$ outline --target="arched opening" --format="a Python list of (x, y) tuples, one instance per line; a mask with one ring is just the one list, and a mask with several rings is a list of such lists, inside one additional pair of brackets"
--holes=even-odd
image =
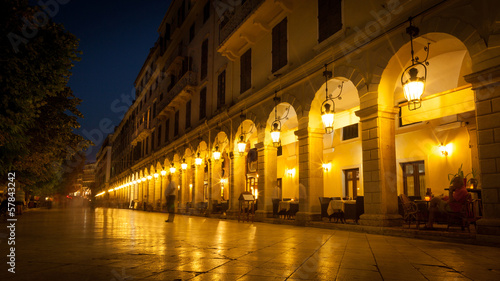
[(405, 102), (400, 78), (403, 70), (411, 64), (410, 47), (409, 42), (399, 49), (397, 53), (392, 57), (383, 73), (379, 89), (379, 99), (385, 103), (398, 108), (398, 114), (395, 126), (395, 137), (397, 180), (397, 193), (423, 198), (429, 190), (434, 194), (444, 194), (449, 182), (447, 175), (456, 173), (460, 166), (468, 174), (473, 168), (478, 171), (474, 94), (470, 84), (464, 81), (463, 76), (471, 72), (471, 58), (465, 45), (457, 38), (448, 34), (440, 33), (428, 33), (414, 39), (415, 56), (425, 59), (426, 55), (423, 49), (429, 41), (430, 45), (428, 72), (420, 109), (410, 110)]
[(325, 197), (349, 198), (354, 199), (358, 196), (364, 196), (362, 176), (362, 157), (361, 128), (359, 124), (359, 117), (354, 113), (360, 109), (360, 101), (358, 91), (353, 82), (343, 77), (336, 77), (329, 80), (320, 87), (316, 93), (311, 105), (311, 110), (309, 114), (309, 126), (324, 132), (324, 127), (321, 118), (321, 107), (326, 98), (326, 88), (328, 88), (328, 94), (334, 97), (340, 96), (340, 99), (334, 99), (335, 109), (334, 115), (333, 132), (323, 134), (323, 148), (316, 148), (315, 152), (322, 154), (322, 163), (315, 163), (314, 169), (321, 169), (323, 172), (323, 193)]
[(278, 104), (274, 107), (267, 120), (265, 133), (267, 145), (272, 146), (273, 142), (271, 134), (271, 129), (273, 129), (273, 122), (277, 121), (281, 124), (280, 133), (280, 140), (276, 155), (276, 174), (274, 190), (271, 195), (273, 199), (286, 200), (299, 200), (299, 165), (298, 152), (299, 148), (297, 138), (295, 132), (298, 128), (298, 121), (297, 114), (294, 107), (286, 101)]

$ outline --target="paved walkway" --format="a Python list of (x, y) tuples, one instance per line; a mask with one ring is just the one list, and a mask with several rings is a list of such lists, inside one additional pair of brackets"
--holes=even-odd
[(138, 211), (100, 208), (93, 212), (81, 209), (43, 210), (26, 213), (19, 218), (16, 227), (16, 274), (7, 273), (6, 222), (0, 223), (0, 245), (1, 265), (0, 280), (111, 280), (115, 281), (128, 280), (451, 280), (500, 280), (500, 248), (449, 243), (360, 233), (346, 231), (261, 223), (247, 223), (178, 215), (173, 223), (165, 223), (166, 214)]

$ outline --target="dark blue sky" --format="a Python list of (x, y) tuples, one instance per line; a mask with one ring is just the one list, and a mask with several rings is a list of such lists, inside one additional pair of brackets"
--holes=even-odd
[(133, 83), (158, 35), (157, 31), (162, 19), (166, 12), (171, 0), (107, 0), (103, 1), (93, 0), (72, 0), (66, 4), (60, 5), (59, 10), (54, 18), (55, 22), (63, 24), (67, 30), (80, 39), (81, 61), (76, 63), (69, 84), (75, 95), (83, 100), (79, 108), (86, 118), (80, 120), (81, 127), (77, 132), (81, 135), (95, 142), (96, 146), (89, 149), (87, 157), (88, 162), (93, 161), (102, 141), (108, 133), (112, 131), (113, 126), (119, 124), (128, 104), (133, 98), (134, 93)]

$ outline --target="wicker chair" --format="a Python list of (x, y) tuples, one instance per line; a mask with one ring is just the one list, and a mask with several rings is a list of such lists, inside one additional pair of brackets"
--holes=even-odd
[(414, 221), (417, 223), (417, 229), (419, 226), (419, 211), (418, 207), (414, 202), (410, 201), (406, 195), (404, 194), (400, 194), (399, 197), (400, 198), (403, 210), (403, 218), (406, 223), (407, 221), (410, 229), (411, 222)]

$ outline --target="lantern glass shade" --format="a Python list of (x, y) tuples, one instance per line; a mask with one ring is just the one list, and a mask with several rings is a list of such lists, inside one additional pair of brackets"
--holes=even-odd
[(159, 174), (158, 173), (154, 173), (154, 177), (157, 178), (158, 178)]
[(218, 161), (220, 159), (221, 155), (220, 150), (219, 152), (219, 148), (217, 145), (215, 148), (215, 152), (214, 150), (213, 155), (214, 160)]
[(275, 122), (274, 124), (273, 122), (273, 127), (271, 130), (271, 138), (275, 147), (278, 147), (280, 144), (280, 130), (279, 126), (277, 122)]
[(186, 170), (188, 165), (186, 164), (188, 163), (183, 162), (181, 165), (182, 170)]
[(238, 150), (240, 154), (244, 153), (246, 149), (246, 143), (244, 141), (244, 137), (242, 134), (240, 137), (240, 140), (237, 145), (238, 146)]
[(161, 173), (162, 176), (165, 176), (166, 175), (166, 171), (162, 170)]
[(144, 176), (141, 180), (142, 182), (146, 181), (146, 178)]
[(324, 110), (322, 113), (322, 119), (326, 134), (327, 133), (332, 133), (333, 131), (334, 115), (333, 110), (330, 110), (331, 105), (329, 103), (325, 103), (324, 106)]
[(149, 174), (147, 177), (148, 180), (151, 180), (152, 178), (151, 174), (150, 176)]
[(172, 174), (176, 172), (176, 168), (172, 165), (170, 168), (170, 173), (172, 173)]
[(199, 166), (200, 165), (201, 165), (203, 161), (202, 158), (201, 159), (199, 152), (196, 159), (195, 157), (195, 164)]
[[(425, 77), (418, 77), (418, 70), (413, 67), (406, 73), (410, 76), (409, 79), (402, 84), (403, 88), (404, 96), (408, 103), (410, 110), (414, 110), (415, 109), (420, 108), (421, 98), (424, 91), (425, 85)], [(402, 74), (405, 75), (405, 73)]]

